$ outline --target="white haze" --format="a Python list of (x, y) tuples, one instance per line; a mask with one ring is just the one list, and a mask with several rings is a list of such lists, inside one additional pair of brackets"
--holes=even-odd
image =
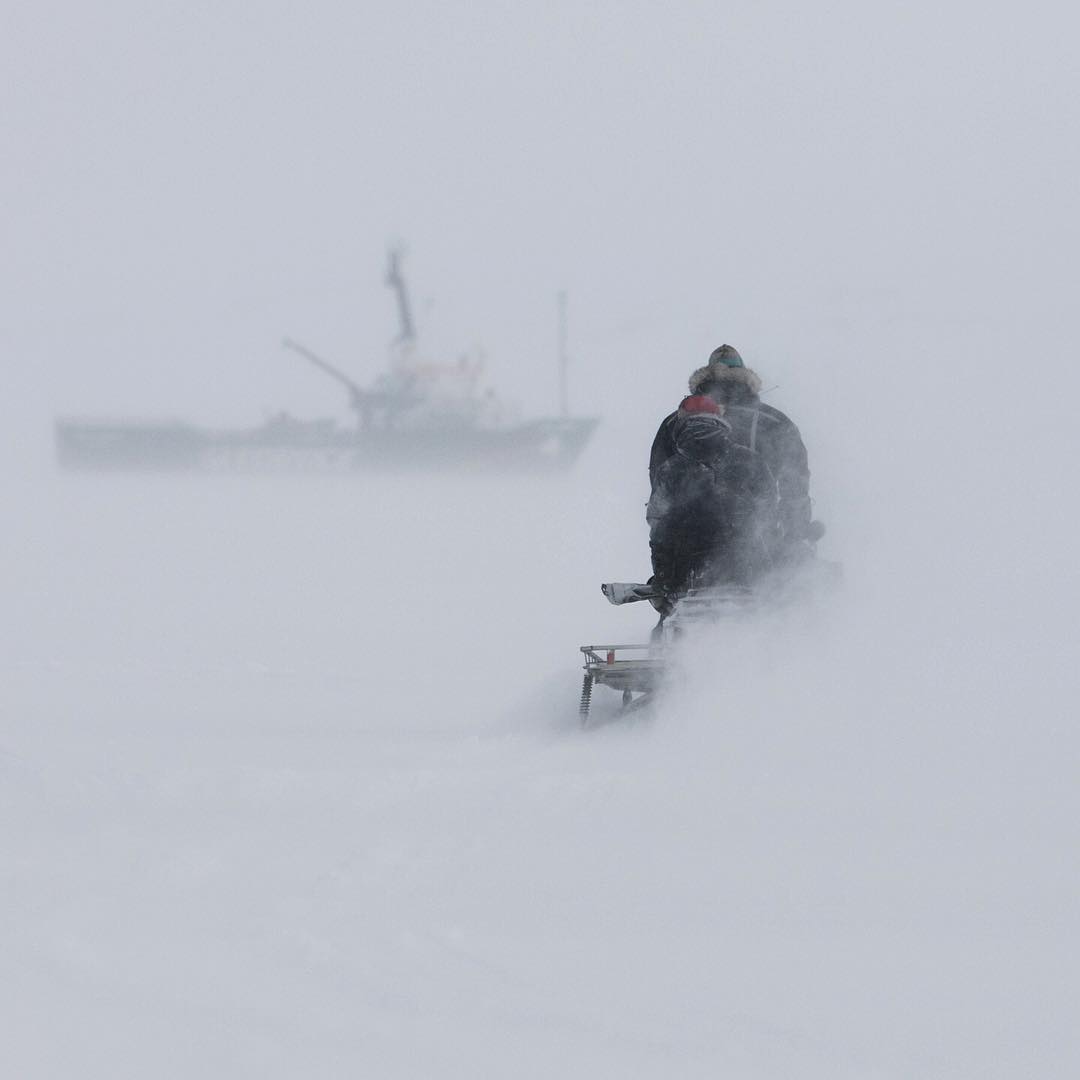
[[(48, 4), (8, 4), (0, 57), (7, 78), (0, 185), (5, 523), (0, 539), (0, 948), (5, 1075), (36, 1077), (1073, 1077), (1080, 1068), (1078, 1001), (1076, 428), (1077, 20), (1066, 5), (828, 5)], [(650, 611), (606, 606), (597, 584), (647, 573), (645, 460), (656, 423), (679, 398), (687, 373), (724, 339), (737, 345), (805, 433), (825, 554), (846, 566), (843, 590), (804, 609), (725, 629), (694, 648), (651, 722), (576, 730), (577, 645), (647, 634)], [(554, 292), (570, 290), (574, 406), (605, 421), (577, 468), (564, 477), (62, 476), (50, 459), (55, 414), (176, 415), (217, 424), (254, 423), (276, 409), (348, 419), (337, 390), (277, 347), (287, 332), (369, 379), (395, 330), (381, 259), (391, 236), (407, 239), (424, 343), (434, 352), (485, 346), (494, 382), (536, 416), (554, 408)]]

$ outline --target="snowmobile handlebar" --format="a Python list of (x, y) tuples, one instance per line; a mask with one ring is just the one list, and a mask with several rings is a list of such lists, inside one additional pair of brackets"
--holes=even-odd
[(614, 582), (601, 584), (601, 591), (611, 604), (618, 606), (628, 603), (665, 598), (666, 594), (651, 584)]

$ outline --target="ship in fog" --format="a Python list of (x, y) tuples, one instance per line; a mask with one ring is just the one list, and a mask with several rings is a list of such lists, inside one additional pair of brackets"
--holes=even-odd
[(429, 363), (419, 351), (410, 297), (402, 271), (400, 250), (390, 251), (386, 281), (396, 297), (399, 327), (386, 370), (370, 385), (363, 387), (339, 367), (294, 340), (284, 338), (283, 345), (345, 390), (355, 423), (343, 425), (333, 418), (301, 419), (283, 411), (254, 428), (216, 429), (183, 422), (61, 418), (55, 424), (57, 460), (70, 469), (232, 471), (286, 469), (565, 469), (574, 463), (593, 434), (597, 418), (569, 416), (566, 391), (565, 306), (561, 297), (559, 368), (561, 409), (558, 416), (519, 420), (484, 381), (481, 357), (464, 355), (451, 362)]

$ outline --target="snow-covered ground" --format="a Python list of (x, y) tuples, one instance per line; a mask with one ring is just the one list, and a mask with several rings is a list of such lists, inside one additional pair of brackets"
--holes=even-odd
[[(1077, 13), (1074, 5), (630, 2), (201, 4), (58, 2), (5, 4), (0, 353), (0, 1080), (527, 1078), (789, 1080), (1072, 1080), (1080, 1074), (1080, 940), (1077, 427)], [(647, 720), (578, 729), (579, 645), (645, 635), (652, 612), (606, 605), (597, 586), (647, 573), (646, 458), (656, 422), (677, 403), (689, 372), (724, 340), (738, 347), (807, 437), (826, 556), (845, 564), (841, 591), (692, 641), (673, 685)], [(281, 411), (350, 422), (341, 389), (278, 347), (288, 333), (367, 384), (383, 367), (396, 316), (381, 279), (385, 243), (404, 239), (422, 356), (440, 361), (483, 346), (493, 386), (533, 416), (554, 407), (557, 290), (569, 292), (571, 403), (604, 425), (568, 476), (60, 476), (52, 466), (49, 428), (56, 414), (175, 416), (220, 427), (252, 425)]]
[(645, 571), (642, 507), (648, 431), (609, 424), (579, 470), (565, 477), (101, 477), (40, 474), (19, 483), (3, 546), (0, 768), (5, 1073), (21, 1077), (599, 1077), (1067, 1077), (1079, 1063), (1075, 1022), (1078, 896), (1071, 614), (1049, 588), (1061, 566), (1003, 560), (1037, 528), (965, 529), (974, 507), (951, 494), (968, 467), (962, 456), (923, 473), (918, 496), (885, 529), (878, 518), (890, 504), (871, 479), (894, 491), (919, 463), (899, 465), (872, 403), (825, 442), (816, 478), (832, 531), (822, 550), (847, 565), (840, 595), (717, 633), (691, 650), (677, 685), (648, 720), (581, 733), (576, 724), (579, 643), (641, 637), (651, 621), (647, 607), (611, 609), (596, 585)]

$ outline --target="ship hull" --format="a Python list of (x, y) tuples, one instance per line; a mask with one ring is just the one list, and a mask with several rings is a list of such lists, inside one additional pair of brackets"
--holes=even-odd
[(247, 430), (213, 430), (176, 423), (144, 424), (72, 419), (58, 420), (54, 429), (58, 464), (67, 469), (95, 471), (214, 472), (415, 470), (499, 470), (556, 471), (572, 467), (587, 443), (598, 421), (594, 418), (545, 418), (500, 428), (441, 428), (345, 430), (328, 423), (278, 422)]

